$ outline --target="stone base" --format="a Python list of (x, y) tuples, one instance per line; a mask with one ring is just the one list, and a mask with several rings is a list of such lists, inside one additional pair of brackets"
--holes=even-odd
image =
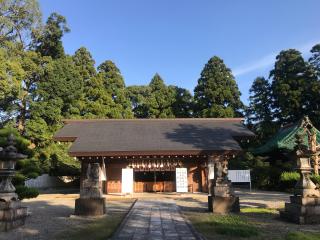
[(77, 198), (75, 202), (75, 215), (88, 216), (97, 216), (104, 215), (106, 212), (105, 198)]
[(226, 197), (214, 196), (208, 196), (208, 209), (209, 211), (214, 213), (223, 214), (233, 212), (240, 212), (240, 210), (239, 197), (233, 196)]
[(287, 221), (296, 223), (301, 224), (316, 224), (320, 223), (320, 198), (316, 197), (309, 197), (291, 196), (290, 199), (291, 203), (285, 203), (285, 209), (284, 211), (280, 211), (280, 217), (285, 220)]
[(28, 214), (27, 207), (22, 207), (19, 202), (14, 201), (12, 202), (1, 202), (0, 205), (0, 232), (3, 231), (7, 231), (20, 226), (24, 225), (25, 221), (26, 218)]

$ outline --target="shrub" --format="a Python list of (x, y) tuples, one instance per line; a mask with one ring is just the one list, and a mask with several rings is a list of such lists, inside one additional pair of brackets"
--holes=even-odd
[(20, 185), (18, 186), (16, 186), (16, 193), (17, 193), (20, 200), (26, 199), (33, 198), (37, 197), (39, 195), (39, 191), (35, 188), (30, 188), (26, 186)]
[[(299, 180), (300, 176), (298, 172), (283, 172), (280, 177), (280, 184), (281, 190), (284, 190), (289, 191), (294, 188), (295, 185), (298, 180)], [(320, 185), (320, 175), (316, 175), (312, 174), (310, 178), (316, 184)]]
[(316, 184), (320, 185), (320, 175), (312, 175), (311, 178), (312, 181)]
[(282, 190), (289, 191), (294, 188), (294, 187), (296, 183), (299, 179), (299, 177), (300, 177), (298, 172), (283, 172), (280, 176), (280, 189)]
[(14, 178), (13, 176), (12, 182), (15, 186), (20, 185), (24, 185), (24, 183), (26, 179), (26, 177), (22, 174), (18, 172), (16, 172)]

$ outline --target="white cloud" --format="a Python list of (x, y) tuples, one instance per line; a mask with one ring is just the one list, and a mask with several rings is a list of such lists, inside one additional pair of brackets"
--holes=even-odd
[[(254, 62), (238, 67), (236, 67), (233, 71), (234, 76), (238, 76), (246, 74), (260, 69), (264, 69), (274, 64), (275, 60), (276, 57), (279, 52), (274, 52), (261, 58)], [(302, 45), (294, 47), (293, 48), (298, 50), (304, 55), (308, 53), (314, 45), (320, 42), (320, 41), (313, 41)]]

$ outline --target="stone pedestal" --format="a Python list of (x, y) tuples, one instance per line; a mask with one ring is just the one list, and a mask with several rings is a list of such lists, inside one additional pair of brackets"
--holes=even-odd
[(98, 216), (103, 215), (106, 213), (106, 209), (105, 198), (77, 198), (75, 202), (75, 215), (88, 216)]
[(231, 212), (240, 212), (239, 197), (234, 196), (224, 197), (217, 196), (213, 197), (212, 196), (208, 196), (208, 207), (209, 211), (214, 213), (223, 214)]
[(211, 193), (211, 194), (213, 194), (208, 196), (208, 209), (209, 211), (214, 213), (223, 214), (231, 212), (239, 212), (240, 210), (239, 197), (235, 196), (231, 188), (231, 182), (227, 180), (221, 181), (221, 182), (214, 180), (212, 182)]
[(320, 198), (318, 197), (309, 197), (295, 196), (291, 196), (290, 199), (290, 203), (285, 203), (285, 209), (284, 211), (280, 211), (280, 217), (288, 221), (300, 224), (316, 224), (320, 223)]
[(0, 202), (0, 232), (3, 231), (7, 231), (12, 229), (24, 225), (26, 217), (27, 217), (28, 213), (27, 211), (27, 207), (23, 207), (19, 201), (12, 201), (8, 202)]
[(75, 215), (86, 216), (98, 216), (106, 214), (106, 200), (103, 196), (102, 189), (102, 182), (100, 179), (100, 164), (95, 162), (89, 163), (82, 162), (82, 173), (80, 187), (80, 198), (76, 199), (75, 204)]

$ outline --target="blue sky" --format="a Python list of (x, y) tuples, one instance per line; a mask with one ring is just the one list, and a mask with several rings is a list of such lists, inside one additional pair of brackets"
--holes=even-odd
[(203, 0), (101, 0), (40, 0), (40, 6), (45, 20), (51, 12), (58, 12), (66, 17), (71, 31), (63, 39), (65, 49), (68, 54), (73, 54), (79, 47), (84, 46), (90, 51), (96, 61), (97, 65), (106, 60), (113, 60), (120, 69), (127, 85), (137, 85), (148, 84), (156, 71), (162, 76), (166, 83), (180, 86), (193, 91), (203, 67), (210, 57), (216, 55), (222, 58), (227, 66), (232, 70), (242, 94), (242, 100), (247, 103), (250, 85), (256, 76), (267, 76), (277, 53), (284, 49), (295, 48), (301, 51), (307, 57), (310, 49), (313, 45), (320, 42), (320, 0), (314, 0)]

